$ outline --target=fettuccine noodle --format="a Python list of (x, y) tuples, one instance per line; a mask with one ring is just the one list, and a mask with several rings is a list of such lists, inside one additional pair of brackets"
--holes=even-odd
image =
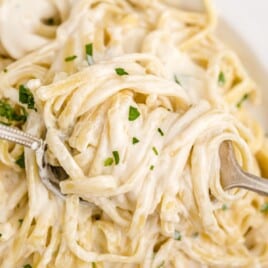
[[(21, 146), (0, 140), (0, 268), (35, 268), (142, 267), (268, 267), (268, 199), (249, 191), (238, 189), (224, 191), (220, 182), (219, 146), (224, 139), (233, 141), (238, 161), (244, 170), (257, 175), (268, 176), (268, 144), (262, 129), (246, 110), (247, 103), (257, 103), (260, 98), (259, 91), (234, 52), (229, 49), (215, 36), (216, 18), (212, 4), (209, 0), (203, 2), (203, 11), (189, 11), (181, 6), (178, 0), (1, 0), (0, 5), (0, 95), (0, 118), (2, 123), (11, 125), (46, 140), (49, 149), (48, 155), (51, 165), (63, 167), (69, 178), (60, 183), (61, 192), (66, 195), (66, 200), (62, 200), (46, 189), (40, 180), (34, 152)], [(81, 204), (81, 199), (88, 201), (89, 205)]]

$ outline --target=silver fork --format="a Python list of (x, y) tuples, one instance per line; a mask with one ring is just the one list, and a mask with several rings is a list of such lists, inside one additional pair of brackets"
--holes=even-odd
[(225, 141), (221, 144), (219, 152), (221, 163), (220, 173), (221, 175), (221, 183), (224, 190), (228, 190), (234, 188), (242, 188), (253, 191), (262, 195), (268, 195), (268, 179), (262, 178), (246, 172), (242, 170), (238, 163), (236, 159), (231, 141)]
[[(20, 130), (0, 124), (0, 139), (2, 139), (20, 144), (35, 151), (40, 178), (43, 184), (56, 195), (64, 199), (65, 195), (61, 193), (59, 185), (60, 181), (64, 180), (69, 177), (61, 167), (56, 167), (49, 164), (46, 156), (47, 144), (42, 140)], [(235, 157), (232, 145), (230, 141), (225, 141), (221, 144), (219, 152), (221, 161), (221, 167), (220, 171), (221, 175), (221, 183), (225, 191), (234, 188), (244, 188), (261, 194), (268, 195), (268, 179), (261, 178), (245, 172), (241, 168), (238, 164)], [(89, 202), (81, 200), (84, 204)]]
[[(34, 151), (35, 151), (39, 174), (42, 182), (48, 189), (60, 198), (65, 199), (65, 195), (61, 193), (59, 186), (60, 181), (64, 180), (68, 177), (63, 168), (50, 165), (47, 160), (46, 154), (47, 148), (47, 144), (43, 140), (33, 136), (25, 132), (19, 130), (15, 128), (7, 126), (0, 124), (0, 138), (5, 140), (20, 144)], [(82, 201), (85, 202), (87, 201)]]

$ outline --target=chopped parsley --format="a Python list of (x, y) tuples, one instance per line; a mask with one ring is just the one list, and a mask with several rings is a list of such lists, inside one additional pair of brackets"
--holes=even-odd
[(115, 165), (118, 165), (120, 160), (120, 159), (118, 151), (113, 151), (112, 154), (113, 152), (113, 156), (115, 161)]
[(90, 43), (85, 45), (86, 53), (87, 55), (92, 57), (93, 55), (93, 45), (94, 44)]
[(268, 202), (265, 203), (261, 206), (260, 211), (264, 213), (268, 213)]
[(27, 119), (27, 115), (28, 115), (24, 107), (18, 106), (20, 107), (12, 107), (7, 101), (1, 100), (0, 101), (0, 117), (2, 117), (1, 123), (8, 125), (12, 125), (10, 124), (15, 121), (17, 122), (24, 123)]
[(224, 86), (224, 85), (226, 81), (224, 73), (221, 71), (219, 74), (218, 79), (218, 83), (220, 86)]
[(6, 69), (5, 67), (3, 70), (4, 73), (7, 73), (8, 71), (7, 67)]
[(92, 268), (97, 268), (97, 266), (95, 262), (92, 262)]
[(25, 168), (25, 161), (24, 154), (23, 152), (15, 162), (16, 164), (22, 168)]
[(152, 147), (152, 149), (156, 156), (157, 155), (159, 154), (157, 149), (155, 148), (157, 147)]
[(65, 62), (69, 62), (74, 60), (78, 57), (76, 55), (73, 55), (69, 56), (65, 58)]
[(227, 210), (228, 208), (227, 204), (223, 204), (221, 208), (223, 211)]
[(163, 136), (164, 136), (164, 133), (161, 128), (159, 128), (157, 129), (160, 135)]
[(23, 223), (23, 219), (19, 219), (18, 221), (21, 225)]
[(129, 107), (129, 112), (128, 119), (129, 121), (133, 121), (137, 119), (140, 115), (140, 113), (138, 109), (132, 106)]
[(244, 94), (240, 101), (236, 104), (237, 108), (240, 108), (242, 106), (243, 102), (247, 100), (249, 96), (249, 94), (247, 93), (245, 94)]
[(178, 79), (176, 75), (174, 75), (174, 80), (177, 84), (181, 86), (181, 83)]
[(133, 137), (132, 140), (132, 144), (135, 144), (140, 142), (139, 139), (138, 139), (135, 137)]
[(129, 74), (124, 70), (125, 69), (118, 67), (120, 68), (116, 68), (115, 70), (116, 74), (120, 76), (127, 75)]
[(24, 268), (31, 268), (33, 267), (29, 264), (27, 264), (22, 267)]
[(117, 164), (118, 166), (120, 159), (118, 151), (114, 151), (112, 152), (113, 156), (114, 157), (109, 157), (104, 160), (104, 164), (105, 168), (106, 166), (110, 166), (114, 164), (114, 162), (116, 166)]
[(107, 166), (111, 166), (112, 165), (114, 161), (112, 157), (108, 157), (110, 158), (105, 159), (104, 164), (105, 168)]
[(88, 64), (88, 65), (92, 65), (93, 63), (93, 44), (91, 43), (85, 45), (86, 56)]
[(174, 235), (174, 239), (180, 241), (182, 238), (181, 233), (175, 230)]
[(13, 109), (7, 102), (0, 100), (0, 116), (3, 117), (4, 117), (9, 120), (12, 120), (13, 116)]
[(35, 103), (34, 98), (32, 93), (28, 88), (23, 85), (20, 85), (19, 88), (19, 101), (24, 104), (27, 104), (27, 108), (29, 109), (33, 109), (36, 110), (35, 107)]
[(151, 165), (150, 168), (150, 170), (154, 170), (154, 165)]
[(2, 233), (0, 233), (0, 239), (2, 237)]

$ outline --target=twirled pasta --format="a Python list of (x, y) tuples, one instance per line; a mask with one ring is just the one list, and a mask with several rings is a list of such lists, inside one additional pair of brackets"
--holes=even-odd
[[(0, 235), (0, 267), (30, 267), (195, 267), (265, 267), (268, 263), (268, 237), (265, 228), (268, 222), (268, 200), (254, 193), (243, 190), (223, 191), (220, 182), (220, 161), (218, 152), (221, 141), (232, 140), (240, 163), (245, 170), (258, 175), (267, 170), (267, 142), (262, 129), (248, 114), (242, 103), (245, 99), (258, 100), (259, 92), (235, 54), (223, 45), (214, 34), (216, 19), (210, 0), (204, 1), (204, 12), (191, 12), (183, 9), (174, 0), (89, 0), (33, 1), (3, 0), (0, 4), (0, 46), (1, 58), (0, 90), (2, 102), (11, 107), (23, 106), (27, 111), (27, 122), (17, 121), (16, 126), (34, 135), (45, 138), (49, 149), (48, 154), (51, 164), (63, 167), (69, 178), (60, 184), (61, 191), (68, 196), (64, 202), (45, 189), (39, 178), (34, 153), (17, 145), (0, 140)], [(10, 25), (15, 29), (20, 27), (16, 18), (25, 18), (32, 4), (37, 13), (32, 13), (21, 34), (9, 33)], [(20, 98), (21, 85), (33, 95), (36, 109), (30, 109)], [(25, 170), (19, 167), (17, 161), (24, 149)], [(80, 198), (91, 202), (87, 207), (79, 202)]]

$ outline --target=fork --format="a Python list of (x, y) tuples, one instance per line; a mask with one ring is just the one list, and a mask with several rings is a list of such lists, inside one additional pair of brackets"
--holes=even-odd
[(231, 141), (225, 141), (221, 143), (219, 152), (221, 163), (220, 171), (221, 179), (221, 183), (224, 190), (228, 190), (234, 188), (243, 188), (257, 193), (263, 195), (268, 195), (268, 179), (262, 178), (246, 172), (242, 170), (238, 163), (236, 159)]
[(61, 193), (59, 185), (60, 181), (69, 178), (62, 167), (53, 166), (49, 164), (46, 156), (46, 152), (48, 147), (44, 140), (40, 139), (29, 134), (25, 132), (19, 130), (15, 128), (0, 124), (0, 139), (2, 139), (22, 145), (34, 151), (35, 151), (37, 165), (38, 167), (38, 172), (41, 180), (45, 187), (56, 195), (62, 199), (65, 199), (65, 195)]
[[(34, 151), (35, 151), (37, 164), (40, 178), (45, 187), (59, 197), (63, 199), (66, 197), (60, 190), (59, 184), (63, 180), (67, 179), (68, 177), (63, 168), (50, 165), (46, 156), (46, 152), (48, 147), (44, 140), (40, 139), (29, 134), (14, 128), (0, 124), (0, 138), (9, 141), (22, 145)], [(228, 190), (234, 188), (243, 188), (264, 195), (268, 195), (268, 179), (261, 178), (243, 171), (239, 165), (235, 157), (231, 141), (224, 141), (220, 146), (219, 152), (221, 163), (220, 173), (221, 177), (221, 183), (224, 190)], [(90, 203), (84, 200), (79, 200), (83, 203)]]

